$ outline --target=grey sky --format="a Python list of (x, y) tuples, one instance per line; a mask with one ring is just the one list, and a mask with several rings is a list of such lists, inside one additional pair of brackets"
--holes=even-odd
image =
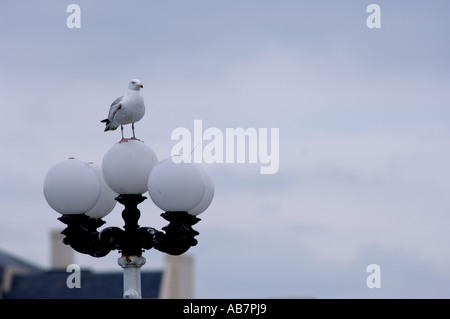
[[(292, 296), (386, 298), (450, 297), (447, 250), (450, 201), (447, 193), (450, 186), (449, 115), (450, 48), (448, 39), (450, 3), (446, 1), (242, 1), (72, 1), (1, 1), (0, 6), (0, 76), (2, 156), (0, 160), (0, 248), (15, 252), (44, 266), (49, 266), (49, 230), (63, 226), (43, 198), (42, 182), (49, 167), (70, 156), (99, 163), (108, 149), (120, 139), (120, 131), (104, 133), (100, 120), (106, 117), (111, 102), (125, 92), (129, 79), (141, 78), (148, 113), (136, 126), (136, 134), (156, 151), (160, 159), (168, 157), (175, 142), (170, 140), (172, 130), (180, 126), (193, 130), (194, 119), (202, 119), (204, 128), (280, 128), (280, 171), (274, 175), (259, 175), (259, 164), (216, 164), (207, 166), (215, 182), (216, 197), (196, 228), (200, 233), (198, 247), (191, 249), (196, 261), (196, 297), (288, 297)], [(78, 264), (95, 269), (117, 269), (117, 251), (100, 260), (77, 254)], [(150, 199), (142, 204), (142, 225), (161, 227), (166, 224)], [(378, 263), (382, 271), (382, 289), (366, 288), (366, 265)], [(373, 2), (381, 5), (381, 30), (366, 28), (366, 6)], [(66, 28), (66, 6), (73, 2), (81, 6), (81, 29)], [(146, 252), (148, 268), (162, 265), (162, 253)], [(122, 226), (119, 204), (106, 219), (110, 225)]]

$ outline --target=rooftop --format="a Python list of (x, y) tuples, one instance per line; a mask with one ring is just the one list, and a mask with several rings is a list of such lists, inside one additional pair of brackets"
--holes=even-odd
[[(81, 288), (69, 288), (66, 282), (71, 273), (63, 270), (46, 271), (28, 262), (14, 256), (0, 249), (0, 298), (11, 299), (91, 299), (101, 298), (104, 299), (116, 298), (120, 299), (123, 298), (123, 272), (98, 273), (83, 269), (80, 273)], [(162, 279), (163, 271), (145, 271), (141, 272), (141, 286), (143, 298), (158, 298)]]
[[(80, 275), (81, 283), (81, 288), (68, 288), (66, 282), (70, 274), (64, 271), (50, 271), (41, 273), (27, 274), (16, 274), (9, 292), (4, 294), (4, 298), (9, 299), (92, 299), (100, 298), (105, 299), (123, 298), (123, 275), (121, 272), (101, 273), (97, 273), (89, 271), (81, 271)], [(151, 272), (141, 272), (142, 298), (158, 298), (162, 275), (162, 271), (155, 271)]]

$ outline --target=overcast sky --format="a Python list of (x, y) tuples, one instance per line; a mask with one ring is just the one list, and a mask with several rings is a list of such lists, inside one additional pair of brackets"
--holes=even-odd
[[(71, 156), (100, 164), (106, 151), (120, 139), (120, 130), (105, 133), (103, 123), (112, 100), (125, 93), (130, 78), (141, 79), (147, 114), (136, 126), (136, 136), (154, 149), (160, 159), (167, 158), (176, 142), (171, 140), (171, 132), (181, 126), (193, 131), (194, 120), (202, 120), (203, 128), (279, 128), (280, 166), (276, 175), (259, 175), (260, 164), (206, 164), (215, 184), (215, 199), (197, 226), (199, 245), (189, 251), (195, 258), (195, 295), (200, 298), (316, 297), (321, 298), (450, 298), (450, 231), (450, 124), (450, 67), (449, 58), (450, 1), (290, 1), (286, 0), (202, 1), (0, 1), (0, 94), (1, 98), (0, 217), (0, 248), (48, 268), (50, 264), (49, 231), (63, 226), (44, 199), (42, 187), (46, 173), (54, 164)], [(87, 269), (120, 271), (115, 250), (102, 259), (77, 254), (76, 261)], [(167, 222), (159, 217), (160, 211), (148, 198), (141, 206), (141, 226), (163, 227)], [(381, 29), (368, 29), (366, 7), (373, 2), (381, 7)], [(81, 7), (81, 28), (68, 29), (66, 7), (73, 2)], [(376, 263), (381, 267), (381, 288), (368, 289), (366, 266)], [(149, 250), (143, 270), (163, 267), (163, 253)], [(122, 226), (119, 204), (105, 219), (109, 226)], [(125, 133), (129, 137), (132, 131), (126, 126)]]

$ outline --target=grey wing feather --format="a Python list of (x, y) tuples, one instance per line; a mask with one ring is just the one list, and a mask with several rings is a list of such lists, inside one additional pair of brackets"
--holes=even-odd
[(112, 102), (109, 112), (108, 117), (109, 120), (112, 121), (114, 117), (117, 112), (121, 107), (121, 103), (120, 103), (123, 99), (123, 95)]

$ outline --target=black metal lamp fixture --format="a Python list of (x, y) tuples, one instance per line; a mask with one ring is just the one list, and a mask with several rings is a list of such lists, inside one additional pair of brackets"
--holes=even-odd
[[(181, 255), (198, 242), (195, 238), (199, 233), (191, 227), (201, 220), (195, 216), (204, 211), (210, 204), (214, 195), (214, 186), (209, 174), (199, 165), (188, 163), (176, 163), (170, 158), (158, 162), (156, 155), (152, 149), (139, 140), (128, 140), (115, 144), (103, 157), (102, 167), (73, 158), (61, 162), (53, 166), (48, 172), (44, 182), (44, 195), (49, 205), (56, 211), (63, 215), (57, 219), (68, 226), (61, 233), (66, 236), (62, 241), (78, 252), (96, 257), (103, 257), (113, 250), (118, 250), (122, 255), (118, 261), (124, 272), (124, 298), (141, 298), (140, 279), (140, 268), (146, 261), (142, 255), (144, 251), (154, 248), (162, 252), (173, 255)], [(150, 227), (140, 227), (138, 223), (141, 214), (137, 206), (147, 198), (141, 194), (148, 192), (155, 204), (165, 212), (160, 215), (170, 223), (160, 231)], [(100, 231), (96, 229), (106, 224), (102, 219), (114, 209), (116, 201), (125, 206), (121, 216), (125, 222), (124, 229), (109, 226)]]

